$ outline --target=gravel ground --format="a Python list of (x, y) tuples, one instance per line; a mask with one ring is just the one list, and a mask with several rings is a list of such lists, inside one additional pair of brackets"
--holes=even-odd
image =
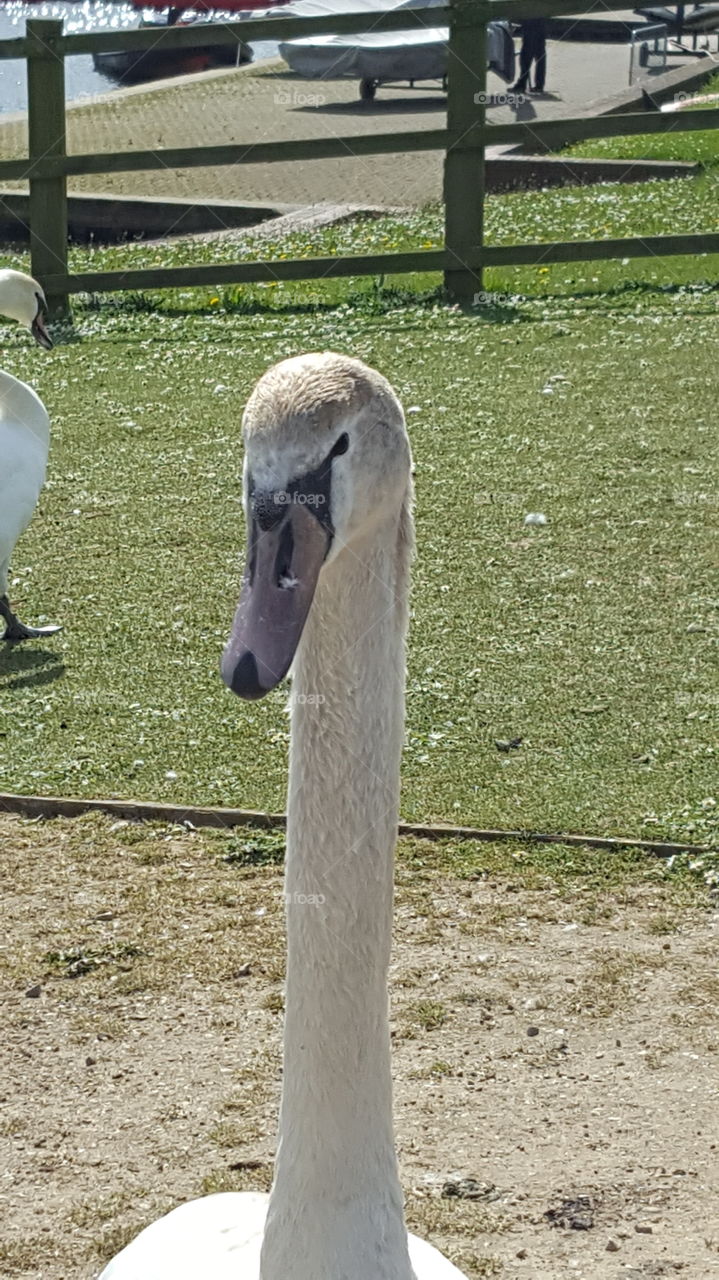
[[(717, 909), (699, 891), (681, 896), (650, 861), (621, 881), (616, 855), (588, 854), (578, 875), (579, 854), (567, 852), (559, 882), (539, 873), (531, 850), (474, 846), (461, 876), (449, 850), (403, 841), (398, 864), (391, 993), (396, 1130), (410, 1225), (448, 1253), (472, 1280), (496, 1275), (501, 1280), (712, 1280), (719, 1266)], [(131, 826), (98, 816), (42, 823), (0, 815), (0, 872), (4, 925), (0, 959), (3, 1035), (0, 1045), (0, 1272), (5, 1280), (92, 1280), (109, 1257), (150, 1220), (180, 1200), (212, 1190), (268, 1187), (275, 1144), (284, 953), (280, 867), (228, 862), (229, 834)]]

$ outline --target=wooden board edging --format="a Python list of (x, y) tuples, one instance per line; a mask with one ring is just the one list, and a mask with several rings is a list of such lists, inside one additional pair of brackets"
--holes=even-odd
[[(100, 812), (117, 819), (136, 823), (154, 821), (189, 827), (231, 828), (241, 826), (273, 829), (286, 827), (286, 815), (232, 808), (187, 806), (143, 801), (26, 795), (0, 793), (0, 811), (33, 819), (72, 818), (91, 812)], [(711, 851), (708, 846), (628, 837), (605, 837), (575, 833), (545, 832), (526, 830), (485, 829), (447, 824), (398, 823), (398, 834), (431, 840), (474, 840), (487, 843), (512, 841), (586, 847), (615, 851), (631, 849), (666, 858), (682, 853), (702, 854)]]

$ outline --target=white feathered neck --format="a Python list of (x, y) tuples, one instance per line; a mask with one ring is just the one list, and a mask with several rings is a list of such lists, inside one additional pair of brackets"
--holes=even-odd
[(400, 755), (403, 737), (405, 645), (409, 567), (412, 544), (409, 492), (400, 513), (325, 566), (294, 666), (286, 882), (288, 956), (283, 1093), (276, 1169), (262, 1254), (262, 1280), (412, 1280), (393, 1136), (387, 990), (393, 899), (393, 859), (398, 813)]

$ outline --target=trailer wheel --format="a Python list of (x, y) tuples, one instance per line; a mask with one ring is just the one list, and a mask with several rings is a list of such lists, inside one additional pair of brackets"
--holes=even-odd
[(369, 101), (374, 99), (376, 95), (377, 85), (377, 81), (370, 79), (363, 79), (360, 83), (360, 98), (365, 101)]

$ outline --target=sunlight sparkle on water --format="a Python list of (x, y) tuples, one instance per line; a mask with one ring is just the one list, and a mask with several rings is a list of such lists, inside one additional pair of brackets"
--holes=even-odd
[[(138, 25), (143, 14), (128, 3), (119, 3), (112, 0), (82, 0), (78, 3), (67, 2), (45, 3), (24, 3), (19, 0), (9, 0), (0, 6), (0, 39), (10, 39), (24, 36), (26, 19), (63, 19), (65, 33), (127, 29)], [(95, 70), (91, 56), (72, 56), (66, 60), (66, 97), (71, 101), (107, 92), (118, 86), (116, 81)], [(24, 60), (0, 61), (0, 113), (23, 111), (26, 107), (26, 76)], [(258, 56), (267, 56), (275, 47), (263, 46), (255, 51)], [(161, 15), (157, 10), (147, 10), (145, 16), (157, 20)], [(218, 11), (217, 18), (228, 17), (237, 22), (239, 14), (223, 15)]]

